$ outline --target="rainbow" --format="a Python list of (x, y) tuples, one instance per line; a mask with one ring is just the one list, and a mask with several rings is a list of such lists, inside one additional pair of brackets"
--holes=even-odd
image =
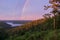
[(29, 1), (30, 0), (26, 0), (26, 1), (22, 10), (22, 13), (24, 13), (26, 9), (26, 8), (29, 4), (28, 5)]

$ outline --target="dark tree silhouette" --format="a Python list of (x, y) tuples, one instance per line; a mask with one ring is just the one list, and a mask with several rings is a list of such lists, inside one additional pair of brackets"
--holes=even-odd
[(50, 18), (51, 18), (51, 14), (47, 13), (48, 14), (44, 14), (43, 17), (47, 19)]
[[(60, 16), (60, 0), (49, 0), (49, 3), (53, 5), (48, 6), (44, 6), (46, 11), (48, 8), (53, 8), (53, 11), (51, 12), (54, 16), (54, 17), (53, 20), (54, 18), (53, 24), (55, 26), (53, 26), (55, 31), (56, 29), (57, 28), (56, 23), (56, 15), (59, 14)], [(56, 30), (55, 32), (55, 33), (54, 37), (55, 35), (55, 40), (57, 40), (57, 35)]]

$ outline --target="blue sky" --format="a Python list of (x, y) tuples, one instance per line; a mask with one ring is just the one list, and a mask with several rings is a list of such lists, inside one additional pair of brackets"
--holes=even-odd
[(47, 13), (48, 12), (44, 10), (44, 5), (48, 5), (48, 3), (49, 5), (48, 0), (0, 0), (0, 20), (33, 20), (41, 18), (43, 14)]

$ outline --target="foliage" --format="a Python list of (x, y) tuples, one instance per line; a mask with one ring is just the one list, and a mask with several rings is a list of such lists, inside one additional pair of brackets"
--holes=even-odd
[[(35, 20), (35, 21), (33, 21), (26, 24), (25, 24), (21, 26), (15, 27), (15, 28), (12, 28), (7, 30), (7, 29), (0, 28), (0, 40), (60, 40), (60, 25), (59, 24), (60, 24), (60, 13), (57, 10), (56, 11), (54, 10), (52, 11), (55, 14), (57, 12), (58, 14), (56, 14), (55, 16), (51, 17), (49, 14), (46, 14), (44, 15), (44, 19)], [(57, 27), (54, 29), (53, 20), (54, 18), (56, 18), (56, 25), (55, 26)], [(52, 8), (55, 8), (56, 6), (55, 4), (52, 5)], [(51, 6), (48, 6), (47, 8), (51, 7)], [(53, 7), (53, 6), (55, 6)], [(53, 2), (52, 2), (53, 3)], [(0, 25), (1, 25), (1, 24)]]
[[(43, 19), (36, 20), (28, 23), (21, 26), (9, 29), (1, 28), (0, 29), (0, 40), (54, 40), (55, 36), (54, 37), (55, 32), (53, 32), (56, 30), (57, 34), (57, 39), (60, 40), (60, 30), (59, 32), (60, 28), (60, 27), (59, 23), (58, 26), (56, 24), (57, 28), (58, 29), (55, 29), (54, 31), (53, 25), (53, 16), (51, 19), (50, 17), (46, 19), (45, 18)], [(59, 16), (57, 14), (57, 19), (56, 21), (58, 24), (58, 20), (60, 23), (60, 19), (58, 19)]]

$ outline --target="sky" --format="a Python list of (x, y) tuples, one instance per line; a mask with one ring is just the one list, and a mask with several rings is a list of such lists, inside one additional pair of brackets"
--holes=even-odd
[(49, 0), (0, 0), (0, 20), (34, 20), (42, 18), (42, 15), (46, 13), (49, 13), (50, 11), (50, 9), (46, 10), (44, 10), (44, 5), (49, 5), (49, 1), (48, 3)]

